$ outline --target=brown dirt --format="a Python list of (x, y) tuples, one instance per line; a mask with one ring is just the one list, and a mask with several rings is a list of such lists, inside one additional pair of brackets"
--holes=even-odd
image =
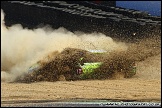
[(32, 84), (20, 83), (9, 83), (1, 82), (1, 102), (7, 101), (26, 100), (50, 100), (71, 99), (82, 99), (80, 98), (87, 99), (116, 99), (123, 100), (150, 101), (156, 101), (160, 102), (161, 100), (161, 56), (160, 54), (155, 56), (149, 57), (146, 60), (137, 62), (137, 74), (131, 78), (126, 78), (120, 77), (120, 75), (116, 76), (116, 79), (98, 80), (93, 80), (71, 81), (64, 81), (48, 82), (42, 81), (44, 82), (30, 83)]

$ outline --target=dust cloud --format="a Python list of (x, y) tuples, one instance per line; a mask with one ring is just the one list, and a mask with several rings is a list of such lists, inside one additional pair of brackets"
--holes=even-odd
[(33, 64), (41, 59), (42, 59), (47, 55), (52, 52), (55, 51), (61, 52), (66, 47), (83, 49), (87, 50), (92, 49), (100, 49), (108, 51), (125, 51), (128, 49), (128, 45), (126, 43), (120, 42), (116, 42), (110, 37), (103, 35), (105, 34), (99, 33), (86, 34), (82, 33), (73, 33), (69, 31), (68, 31), (64, 28), (60, 28), (55, 30), (50, 28), (51, 27), (47, 27), (31, 30), (23, 28), (20, 24), (17, 24), (7, 28), (4, 24), (4, 18), (5, 14), (1, 9), (1, 81), (11, 82), (15, 80), (18, 76), (22, 75), (28, 72), (29, 67)]

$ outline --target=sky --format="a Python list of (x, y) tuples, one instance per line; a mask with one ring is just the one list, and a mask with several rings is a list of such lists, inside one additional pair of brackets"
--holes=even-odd
[(161, 16), (161, 1), (117, 1), (116, 4), (116, 6), (125, 7), (123, 8), (133, 9), (145, 11), (154, 16)]

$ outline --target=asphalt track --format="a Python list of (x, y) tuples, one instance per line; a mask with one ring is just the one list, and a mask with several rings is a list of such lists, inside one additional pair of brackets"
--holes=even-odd
[(54, 101), (50, 100), (52, 101), (42, 100), (37, 100), (33, 101), (9, 101), (1, 102), (1, 107), (130, 107), (134, 106), (139, 107), (161, 107), (161, 102), (122, 102), (124, 101), (116, 102), (110, 102), (113, 100), (109, 101), (111, 100), (82, 100), (76, 101), (76, 100), (74, 101), (70, 100), (72, 101), (66, 100), (68, 101)]

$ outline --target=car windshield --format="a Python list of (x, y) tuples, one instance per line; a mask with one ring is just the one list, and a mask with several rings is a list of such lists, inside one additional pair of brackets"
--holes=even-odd
[(161, 37), (161, 1), (79, 1), (1, 1), (1, 106), (26, 106), (30, 107), (34, 106), (43, 107), (69, 106), (70, 107), (89, 106), (93, 107), (114, 106), (161, 106)]

